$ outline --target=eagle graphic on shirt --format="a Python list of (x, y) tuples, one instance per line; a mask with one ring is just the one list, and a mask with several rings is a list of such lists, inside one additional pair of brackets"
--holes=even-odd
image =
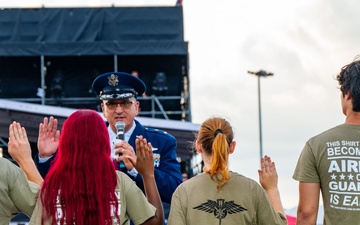
[(238, 204), (234, 203), (234, 201), (227, 201), (226, 203), (225, 199), (217, 199), (216, 201), (210, 200), (200, 205), (193, 208), (193, 209), (197, 209), (205, 212), (212, 213), (213, 213), (216, 218), (219, 219), (219, 225), (221, 225), (221, 220), (225, 218), (228, 214), (232, 214), (247, 210), (247, 209)]

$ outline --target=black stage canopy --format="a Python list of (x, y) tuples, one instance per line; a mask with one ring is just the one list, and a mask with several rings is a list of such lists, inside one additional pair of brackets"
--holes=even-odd
[(183, 14), (181, 5), (173, 7), (121, 7), (99, 8), (32, 8), (0, 9), (0, 56), (75, 56), (110, 55), (188, 55), (188, 47), (183, 36)]

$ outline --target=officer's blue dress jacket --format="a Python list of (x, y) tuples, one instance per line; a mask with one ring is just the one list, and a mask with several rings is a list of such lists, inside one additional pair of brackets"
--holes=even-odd
[[(162, 202), (170, 203), (172, 195), (178, 185), (182, 182), (182, 178), (180, 170), (180, 165), (177, 160), (176, 149), (176, 139), (171, 135), (161, 130), (150, 128), (144, 127), (135, 119), (136, 127), (131, 136), (128, 143), (133, 147), (136, 152), (135, 141), (137, 136), (142, 135), (146, 140), (152, 144), (153, 150), (155, 171), (154, 172), (157, 185)], [(39, 163), (38, 156), (35, 156), (35, 162), (37, 167), (42, 177), (45, 177), (55, 156), (43, 163)], [(141, 176), (138, 174), (135, 178), (128, 174), (130, 178), (132, 178), (140, 188), (144, 191), (144, 188)], [(116, 169), (120, 170), (119, 165)], [(126, 169), (124, 172), (127, 173)]]

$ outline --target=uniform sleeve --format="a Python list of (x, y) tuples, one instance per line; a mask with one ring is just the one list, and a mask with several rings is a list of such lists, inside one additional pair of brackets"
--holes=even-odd
[(312, 150), (311, 145), (307, 142), (304, 147), (299, 158), (292, 178), (298, 181), (309, 182), (320, 182), (320, 179), (317, 172), (316, 162), (315, 157)]
[(55, 157), (56, 153), (54, 155), (44, 162), (40, 162), (39, 160), (39, 156), (37, 153), (34, 159), (35, 164), (40, 174), (43, 178), (45, 178)]
[(150, 204), (145, 196), (139, 187), (137, 187), (135, 183), (128, 176), (124, 174), (120, 174), (121, 178), (120, 179), (121, 184), (123, 193), (125, 198), (121, 200), (121, 204), (126, 203), (126, 213), (134, 223), (136, 225), (144, 223), (147, 220), (155, 215), (156, 209), (153, 205)]
[(180, 198), (180, 187), (182, 186), (179, 186), (173, 194), (171, 202), (172, 202), (171, 205), (170, 212), (167, 225), (185, 225), (186, 223), (184, 211), (182, 208), (184, 205), (184, 207), (187, 206), (187, 200), (186, 195), (183, 195), (183, 198)]
[[(182, 178), (180, 170), (180, 165), (177, 160), (176, 149), (176, 141), (174, 137), (169, 135), (165, 138), (160, 139), (160, 143), (159, 148), (161, 148), (160, 153), (160, 163), (158, 167), (155, 164), (155, 170), (154, 172), (156, 181), (160, 196), (162, 201), (167, 203), (171, 203), (171, 198), (173, 193), (178, 186), (182, 182)], [(142, 179), (140, 175), (138, 175), (135, 180), (139, 187), (143, 188)], [(154, 151), (154, 155), (155, 161), (157, 156), (157, 151)], [(149, 141), (153, 144), (153, 139)]]

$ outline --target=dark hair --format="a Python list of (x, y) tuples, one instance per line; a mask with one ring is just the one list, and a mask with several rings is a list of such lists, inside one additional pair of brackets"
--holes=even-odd
[(218, 183), (217, 189), (220, 189), (228, 181), (229, 177), (228, 160), (230, 145), (232, 143), (234, 135), (232, 128), (228, 121), (222, 118), (218, 117), (213, 117), (204, 121), (201, 125), (199, 131), (196, 136), (196, 140), (200, 143), (205, 153), (211, 156), (211, 168), (204, 168), (204, 172), (209, 173), (211, 177), (214, 181)]
[(352, 63), (349, 64), (342, 67), (340, 72), (337, 76), (336, 78), (338, 81), (343, 96), (346, 94), (350, 94), (352, 98), (353, 111), (358, 112), (360, 112), (360, 56), (357, 56)]
[(105, 123), (101, 117), (96, 111), (82, 109), (75, 112), (68, 117), (64, 123), (61, 135), (57, 154), (53, 164), (44, 180), (39, 197), (40, 197), (44, 208), (42, 219), (42, 224), (46, 218), (51, 218), (51, 224), (56, 224), (56, 205), (58, 197), (64, 217), (60, 219), (61, 224), (95, 224), (99, 225), (112, 224), (111, 214), (115, 215), (119, 221), (117, 213), (118, 207), (117, 198), (115, 194), (115, 190), (117, 183), (117, 178), (115, 169), (110, 157), (110, 148), (109, 135)]

